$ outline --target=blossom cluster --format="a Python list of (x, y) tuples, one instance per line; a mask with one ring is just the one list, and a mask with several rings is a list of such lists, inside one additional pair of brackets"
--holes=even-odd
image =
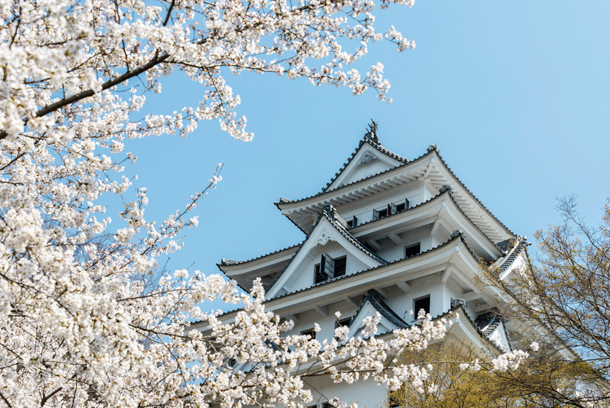
[[(132, 200), (128, 199), (133, 180), (121, 175), (124, 162), (138, 159), (130, 152), (124, 153), (125, 140), (165, 134), (189, 135), (201, 120), (218, 120), (222, 128), (237, 139), (250, 140), (245, 118), (237, 118), (238, 98), (222, 73), (268, 73), (351, 88), (358, 95), (371, 87), (383, 101), (389, 88), (380, 63), (362, 76), (352, 65), (366, 54), (370, 42), (391, 40), (400, 52), (415, 45), (393, 28), (384, 33), (375, 31), (374, 0), (156, 0), (0, 0), (0, 400), (14, 408), (44, 406), (88, 407), (207, 406), (213, 402), (236, 407), (249, 404), (303, 406), (312, 396), (304, 385), (302, 364), (344, 382), (370, 377), (394, 389), (400, 381), (418, 381), (428, 370), (387, 365), (402, 348), (421, 349), (444, 333), (443, 324), (423, 320), (420, 327), (398, 331), (390, 342), (375, 336), (378, 318), (370, 317), (362, 337), (347, 339), (347, 332), (339, 327), (336, 340), (322, 344), (306, 336), (284, 336), (290, 325), (264, 309), (262, 286), (257, 282), (250, 295), (241, 294), (234, 283), (196, 271), (162, 272), (157, 259), (181, 248), (180, 237), (186, 227), (197, 227), (199, 219), (191, 214), (201, 200), (220, 180), (220, 165), (205, 189), (193, 196), (186, 206), (159, 223), (146, 219), (147, 191), (140, 187)], [(203, 87), (200, 104), (167, 114), (140, 115), (149, 94), (162, 92), (160, 78), (177, 68)], [(216, 313), (201, 311), (201, 303), (217, 300), (245, 306), (232, 324), (222, 323)], [(117, 196), (124, 206), (117, 214), (108, 214), (107, 201)], [(394, 4), (411, 6), (413, 0), (381, 0), (381, 8)], [(204, 321), (208, 331), (192, 330), (190, 321)], [(248, 363), (251, 369), (239, 371), (234, 364)], [(359, 44), (352, 52), (346, 51), (348, 43)]]

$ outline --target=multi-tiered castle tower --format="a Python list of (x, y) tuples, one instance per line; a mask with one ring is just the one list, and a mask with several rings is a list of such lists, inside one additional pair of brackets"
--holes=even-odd
[[(413, 324), (418, 310), (423, 309), (436, 317), (459, 311), (462, 317), (454, 321), (450, 334), (490, 354), (511, 350), (510, 327), (494, 308), (493, 293), (478, 287), (474, 280), (481, 262), (495, 263), (505, 276), (525, 261), (524, 244), (481, 203), (453, 173), (440, 156), (438, 148), (432, 144), (420, 158), (408, 160), (384, 148), (377, 135), (377, 127), (374, 121), (356, 150), (342, 168), (319, 194), (297, 200), (280, 199), (276, 205), (306, 236), (302, 243), (246, 261), (223, 260), (218, 266), (228, 277), (237, 281), (242, 288), (250, 288), (255, 278), (261, 278), (266, 290), (266, 309), (295, 322), (292, 334), (312, 333), (315, 321), (322, 327), (316, 334), (318, 339), (331, 338), (338, 323), (333, 313), (340, 310), (343, 320), (339, 323), (350, 326), (350, 336), (358, 336), (364, 318), (379, 312), (382, 316), (380, 334), (390, 336), (392, 330)], [(378, 407), (387, 399), (387, 390), (371, 381), (355, 384), (334, 384), (326, 378), (307, 380), (314, 394), (314, 403), (320, 405), (335, 395), (346, 401), (359, 401), (359, 406)], [(222, 320), (230, 321), (236, 312), (230, 312), (222, 316)]]

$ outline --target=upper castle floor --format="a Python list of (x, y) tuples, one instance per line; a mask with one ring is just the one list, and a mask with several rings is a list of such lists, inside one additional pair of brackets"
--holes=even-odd
[(412, 324), (418, 309), (422, 308), (434, 316), (461, 308), (470, 323), (465, 322), (462, 334), (476, 337), (487, 331), (483, 339), (492, 337), (508, 349), (508, 334), (498, 318), (489, 317), (493, 304), (492, 295), (476, 285), (476, 275), (481, 262), (495, 263), (507, 274), (524, 260), (523, 245), (463, 184), (442, 160), (437, 147), (432, 145), (425, 154), (415, 160), (408, 160), (384, 148), (372, 128), (343, 167), (319, 194), (299, 200), (281, 199), (276, 205), (306, 236), (302, 243), (247, 261), (221, 260), (220, 269), (244, 288), (249, 290), (254, 279), (261, 278), (267, 292), (267, 308), (295, 322), (293, 334), (310, 332), (314, 321), (318, 321), (322, 327), (321, 338), (331, 339), (336, 322), (333, 313), (339, 310), (356, 335), (360, 319), (367, 314), (379, 312), (385, 317), (381, 325), (389, 331)]

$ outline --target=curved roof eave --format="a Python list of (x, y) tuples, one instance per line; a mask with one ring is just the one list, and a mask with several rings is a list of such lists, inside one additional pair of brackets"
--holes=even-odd
[(409, 208), (397, 214), (392, 214), (382, 218), (365, 222), (350, 229), (355, 235), (361, 227), (373, 225), (380, 222), (386, 222), (390, 218), (407, 214), (412, 210), (420, 209), (425, 206), (433, 204), (437, 200), (443, 197), (443, 195), (448, 194), (452, 202), (463, 217), (486, 239), (496, 251), (501, 253), (501, 251), (492, 240), (489, 236), (484, 233), (461, 208), (453, 196), (452, 192), (449, 190), (445, 190), (440, 192), (435, 196), (415, 206)]
[(426, 251), (414, 255), (407, 258), (404, 258), (375, 267), (364, 270), (351, 274), (338, 277), (291, 292), (286, 293), (266, 300), (265, 303), (309, 290), (318, 287), (357, 276), (391, 266), (404, 262), (410, 261), (414, 259), (440, 250), (448, 246), (457, 239), (459, 239), (467, 249), (474, 261), (478, 264), (479, 261), (476, 255), (465, 241), (461, 234), (457, 234), (443, 243)]
[(371, 288), (364, 296), (360, 303), (359, 307), (352, 317), (348, 325), (351, 328), (359, 314), (365, 306), (367, 301), (383, 316), (398, 328), (407, 328), (411, 326), (402, 319), (399, 315), (395, 313), (393, 309), (386, 304), (377, 290)]
[(332, 191), (336, 189), (329, 189), (332, 185), (343, 173), (347, 168), (352, 161), (365, 143), (369, 145), (381, 153), (384, 154), (392, 159), (404, 164), (408, 163), (409, 160), (387, 149), (381, 145), (381, 143), (371, 139), (367, 134), (360, 141), (358, 146), (348, 159), (334, 176), (326, 185), (322, 190), (322, 192)]
[[(245, 266), (249, 266), (249, 264), (255, 263), (259, 261), (263, 261), (270, 257), (284, 253), (288, 253), (292, 250), (296, 251), (300, 245), (302, 245), (304, 241), (300, 243), (268, 253), (248, 260), (242, 261), (237, 261), (227, 260), (223, 258), (217, 265), (219, 269), (229, 276), (236, 273), (240, 269)], [(231, 269), (235, 269), (232, 272)]]
[[(387, 267), (395, 265), (399, 263), (413, 260), (423, 256), (440, 250), (449, 246), (453, 242), (460, 238), (462, 243), (468, 250), (473, 259), (478, 263), (478, 259), (474, 253), (465, 241), (461, 234), (458, 234), (445, 242), (433, 248), (410, 257), (387, 263), (386, 265), (382, 265), (348, 275), (337, 277), (327, 281), (312, 285), (306, 288), (300, 289), (296, 291), (277, 296), (273, 298), (264, 301), (265, 304), (275, 301), (282, 298), (307, 291), (325, 285), (366, 273), (378, 270)], [(241, 309), (224, 313), (219, 316), (228, 317), (230, 313), (235, 313)], [(192, 322), (194, 324), (200, 322)]]
[[(389, 263), (364, 246), (338, 222), (329, 214), (325, 208), (319, 215), (311, 230), (307, 235), (307, 238), (301, 243), (291, 259), (272, 283), (269, 288), (269, 292), (282, 277), (287, 269), (303, 247), (322, 219), (326, 219), (338, 232), (354, 246), (378, 262), (382, 265), (388, 264)], [(334, 211), (331, 205), (331, 211)]]
[(280, 210), (284, 210), (283, 206), (287, 206), (318, 198), (326, 195), (330, 195), (354, 185), (370, 181), (375, 178), (385, 175), (391, 172), (396, 172), (408, 165), (411, 165), (423, 160), (425, 158), (430, 155), (432, 151), (430, 151), (425, 154), (415, 159), (403, 164), (370, 176), (341, 186), (335, 189), (326, 191), (322, 191), (318, 193), (301, 199), (295, 200), (280, 198), (280, 201), (274, 203)]
[(479, 206), (508, 233), (511, 235), (516, 235), (504, 224), (483, 204), (454, 173), (444, 160), (437, 149), (437, 155), (441, 162), (450, 174), (455, 180)]
[[(493, 214), (466, 186), (455, 174), (442, 158), (436, 146), (430, 147), (428, 152), (411, 161), (407, 161), (406, 163), (379, 173), (372, 175), (368, 177), (336, 188), (332, 190), (325, 191), (297, 200), (291, 200), (282, 198), (274, 204), (282, 211), (288, 207), (298, 204), (304, 205), (306, 201), (318, 199), (324, 196), (329, 196), (341, 190), (354, 185), (371, 181), (372, 179), (386, 175), (391, 172), (397, 172), (409, 165), (412, 165), (435, 153), (441, 163), (448, 173), (463, 190), (472, 201), (497, 224), (499, 228), (503, 230), (510, 235), (514, 235), (514, 233)], [(297, 227), (302, 228), (297, 225)]]

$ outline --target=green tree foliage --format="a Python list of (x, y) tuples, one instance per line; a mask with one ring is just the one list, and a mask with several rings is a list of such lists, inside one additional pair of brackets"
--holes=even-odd
[[(535, 395), (539, 399), (546, 401), (547, 406), (572, 406), (585, 407), (610, 405), (610, 388), (608, 382), (610, 368), (610, 204), (605, 204), (602, 222), (595, 228), (586, 225), (577, 212), (574, 196), (559, 200), (557, 208), (565, 218), (562, 223), (536, 232), (537, 251), (530, 251), (531, 258), (524, 267), (505, 278), (494, 268), (485, 269), (483, 283), (497, 289), (504, 304), (503, 311), (510, 318), (520, 322), (531, 322), (520, 329), (523, 338), (517, 340), (524, 344), (533, 340), (539, 341), (545, 358), (531, 361), (529, 365), (515, 373), (500, 376), (523, 394)], [(524, 370), (528, 374), (527, 381), (523, 381), (517, 376)]]
[[(531, 357), (516, 370), (503, 372), (493, 370), (492, 357), (470, 344), (465, 344), (449, 336), (445, 341), (430, 346), (423, 352), (406, 351), (399, 357), (400, 363), (425, 366), (431, 364), (435, 365), (419, 390), (412, 384), (406, 384), (398, 390), (389, 394), (388, 407), (431, 408), (455, 408), (478, 407), (484, 408), (595, 407), (606, 407), (602, 401), (583, 401), (584, 396), (578, 393), (583, 390), (582, 385), (597, 380), (597, 374), (588, 363), (580, 361), (566, 361), (553, 347), (544, 347), (535, 352), (530, 350)], [(476, 361), (480, 361), (475, 369), (460, 367), (459, 361)], [(563, 398), (557, 398), (558, 393), (562, 394)]]

